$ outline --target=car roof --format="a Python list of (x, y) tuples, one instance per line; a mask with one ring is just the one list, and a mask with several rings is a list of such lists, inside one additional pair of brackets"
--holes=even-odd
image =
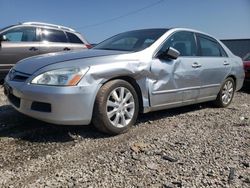
[(193, 29), (178, 27), (171, 27), (167, 28), (161, 27), (163, 28), (153, 28), (137, 29), (128, 31), (126, 32), (135, 31), (148, 31), (153, 30), (151, 31), (156, 30), (160, 30), (164, 31), (165, 29), (166, 33), (168, 31), (188, 31), (192, 32), (206, 35), (210, 37), (215, 38), (215, 37), (207, 33)]
[(67, 31), (76, 32), (75, 30), (69, 27), (67, 27), (59, 25), (47, 23), (41, 22), (24, 22), (20, 24), (22, 25), (26, 25), (35, 26), (48, 27), (57, 29), (61, 29)]
[(36, 27), (40, 27), (44, 28), (51, 29), (63, 30), (64, 32), (68, 32), (76, 34), (85, 44), (89, 44), (89, 43), (81, 33), (69, 27), (67, 27), (60, 25), (53, 24), (42, 22), (22, 22), (20, 23), (11, 25), (4, 28), (2, 28), (0, 29), (0, 33), (4, 32), (10, 28), (12, 28), (21, 26), (25, 26), (32, 27), (30, 26)]

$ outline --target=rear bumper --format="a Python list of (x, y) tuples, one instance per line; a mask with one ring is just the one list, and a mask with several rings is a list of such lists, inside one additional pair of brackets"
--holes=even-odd
[(72, 125), (86, 125), (90, 123), (92, 118), (92, 113), (96, 94), (99, 88), (99, 85), (84, 86), (64, 87), (48, 86), (34, 85), (10, 81), (6, 81), (5, 92), (12, 106), (18, 111), (22, 113), (40, 120), (51, 123), (55, 124)]

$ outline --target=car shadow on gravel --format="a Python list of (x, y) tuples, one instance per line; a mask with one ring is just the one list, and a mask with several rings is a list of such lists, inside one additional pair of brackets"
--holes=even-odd
[(248, 85), (244, 85), (240, 91), (238, 92), (242, 92), (245, 93), (250, 94), (250, 84)]
[(22, 114), (18, 112), (9, 105), (0, 106), (0, 140), (4, 137), (18, 139), (31, 142), (71, 142), (77, 139), (82, 138), (80, 139), (89, 138), (99, 138), (108, 137), (108, 136), (98, 132), (94, 127), (90, 125), (86, 126), (69, 126), (57, 125), (51, 124), (37, 120)]
[[(68, 142), (72, 142), (79, 139), (85, 139), (90, 138), (92, 139), (107, 138), (111, 136), (104, 134), (97, 131), (92, 124), (85, 126), (69, 126), (57, 125), (51, 124), (37, 120), (17, 112), (14, 108), (9, 105), (4, 105), (0, 107), (0, 139), (3, 137), (13, 138), (25, 141), (34, 142), (59, 142), (63, 143)], [(136, 123), (136, 126), (142, 123), (151, 122), (157, 120), (174, 116), (181, 114), (184, 114), (188, 112), (200, 110), (205, 108), (209, 108), (212, 106), (208, 103), (201, 103), (203, 104), (198, 104), (166, 110), (157, 111), (146, 114), (140, 114)]]
[(201, 110), (207, 108), (214, 108), (211, 103), (207, 102), (205, 103), (203, 103), (191, 105), (180, 107), (169, 109), (152, 112), (145, 114), (141, 114), (139, 118), (138, 119), (137, 123), (144, 123), (149, 122), (166, 118), (183, 114), (194, 111)]

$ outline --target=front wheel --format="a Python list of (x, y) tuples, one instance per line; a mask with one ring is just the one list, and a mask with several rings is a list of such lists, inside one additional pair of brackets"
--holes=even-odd
[(226, 79), (223, 84), (220, 90), (220, 91), (217, 96), (216, 101), (215, 99), (214, 104), (218, 107), (227, 107), (231, 102), (233, 98), (235, 91), (235, 82), (233, 78), (230, 77)]
[(138, 97), (136, 92), (134, 88), (127, 82), (123, 80), (112, 80), (101, 87), (97, 95), (94, 107), (93, 118), (93, 123), (96, 128), (101, 131), (113, 135), (123, 133), (127, 131), (135, 122), (137, 118), (139, 107)]

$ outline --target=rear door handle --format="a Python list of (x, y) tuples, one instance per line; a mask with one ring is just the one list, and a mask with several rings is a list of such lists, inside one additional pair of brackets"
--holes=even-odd
[(71, 48), (66, 47), (62, 50), (67, 51), (71, 50), (69, 49)]
[(226, 61), (224, 61), (223, 65), (227, 66), (228, 65), (230, 64)]
[(31, 51), (37, 51), (39, 49), (35, 47), (32, 47), (28, 49)]
[(201, 67), (201, 64), (200, 64), (196, 62), (195, 61), (192, 65), (193, 68), (197, 68)]

